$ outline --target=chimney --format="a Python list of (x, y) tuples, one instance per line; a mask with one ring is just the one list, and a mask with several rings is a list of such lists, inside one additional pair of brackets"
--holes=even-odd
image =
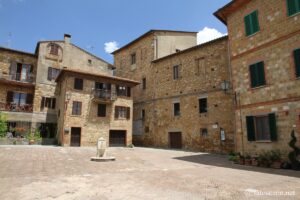
[(64, 34), (64, 42), (66, 43), (70, 43), (71, 41), (71, 35), (69, 34)]

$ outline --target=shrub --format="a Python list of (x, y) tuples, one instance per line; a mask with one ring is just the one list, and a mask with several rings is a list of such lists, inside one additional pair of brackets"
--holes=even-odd
[(294, 150), (292, 151), (288, 154), (289, 161), (290, 159), (292, 169), (296, 170), (300, 170), (300, 163), (299, 159), (300, 153), (300, 148), (296, 146), (297, 139), (295, 135), (294, 130), (291, 133), (291, 138), (292, 138), (290, 142), (289, 141), (289, 146)]
[(7, 123), (6, 116), (2, 113), (0, 111), (0, 138), (2, 137), (6, 137), (7, 131)]

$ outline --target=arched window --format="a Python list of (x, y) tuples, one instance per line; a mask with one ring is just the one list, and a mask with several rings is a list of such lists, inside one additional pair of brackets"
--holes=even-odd
[(50, 45), (50, 54), (54, 55), (58, 55), (59, 45), (52, 43)]

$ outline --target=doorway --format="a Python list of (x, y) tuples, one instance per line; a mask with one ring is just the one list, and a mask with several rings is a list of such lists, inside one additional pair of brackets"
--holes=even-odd
[(81, 128), (79, 127), (72, 127), (71, 130), (71, 139), (70, 146), (77, 147), (81, 146), (80, 145), (81, 137)]
[(124, 130), (110, 130), (109, 135), (109, 146), (126, 146), (126, 131)]
[(181, 132), (169, 132), (169, 144), (170, 148), (177, 149), (181, 149), (182, 147), (182, 136)]

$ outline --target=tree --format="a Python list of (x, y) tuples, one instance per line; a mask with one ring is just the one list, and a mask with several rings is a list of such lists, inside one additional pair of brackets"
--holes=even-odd
[(7, 131), (7, 123), (6, 116), (2, 113), (0, 111), (0, 137), (6, 137)]
[(291, 138), (292, 138), (290, 142), (289, 141), (289, 146), (294, 150), (292, 151), (288, 154), (288, 156), (290, 161), (293, 169), (296, 170), (300, 170), (300, 162), (299, 158), (300, 154), (300, 147), (299, 149), (296, 145), (297, 139), (295, 136), (294, 129), (291, 134)]

